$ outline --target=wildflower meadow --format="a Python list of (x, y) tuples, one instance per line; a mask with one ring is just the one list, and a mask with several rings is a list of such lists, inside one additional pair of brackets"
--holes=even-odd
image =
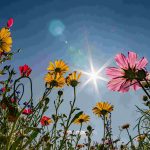
[[(128, 135), (128, 142), (123, 142), (121, 138), (122, 137), (114, 138), (113, 135), (111, 123), (114, 121), (112, 119), (113, 111), (117, 108), (108, 101), (103, 101), (99, 100), (91, 110), (98, 119), (103, 121), (103, 126), (99, 126), (103, 131), (103, 135), (102, 139), (96, 142), (92, 140), (94, 129), (89, 122), (91, 118), (88, 114), (76, 106), (78, 86), (82, 85), (81, 79), (84, 75), (83, 71), (75, 70), (71, 70), (66, 61), (58, 58), (58, 59), (47, 64), (47, 73), (43, 76), (44, 92), (41, 96), (38, 101), (33, 99), (33, 95), (35, 88), (33, 91), (32, 79), (30, 76), (34, 71), (27, 63), (21, 66), (18, 65), (18, 70), (13, 70), (13, 64), (9, 63), (9, 60), (13, 59), (13, 56), (21, 53), (20, 49), (14, 51), (12, 45), (15, 39), (11, 40), (13, 36), (11, 32), (13, 29), (14, 19), (10, 18), (4, 27), (0, 28), (0, 62), (1, 66), (0, 71), (0, 150), (149, 150), (150, 148), (150, 73), (146, 68), (149, 60), (143, 55), (141, 59), (134, 51), (128, 51), (128, 54), (117, 53), (114, 57), (115, 66), (109, 66), (105, 68), (105, 72), (109, 80), (106, 84), (109, 90), (121, 93), (125, 93), (132, 89), (134, 91), (139, 89), (143, 90), (143, 103), (141, 100), (141, 107), (143, 104), (144, 108), (136, 106), (135, 107), (140, 116), (135, 127), (137, 130), (136, 136), (134, 136), (129, 132), (133, 129), (130, 127), (130, 123), (122, 124), (120, 131)], [(60, 113), (60, 108), (61, 108), (65, 98), (64, 96), (65, 90), (62, 90), (65, 85), (68, 88), (72, 89), (73, 96), (69, 104), (68, 114)], [(23, 79), (30, 84), (29, 93), (30, 98), (27, 101), (23, 100), (23, 96), (25, 91), (25, 86), (22, 82)], [(78, 132), (73, 131), (70, 129), (73, 124), (77, 126), (79, 130)], [(48, 110), (50, 111), (49, 115), (45, 115), (49, 108), (49, 105), (53, 105), (54, 111)], [(55, 100), (50, 99), (50, 95), (55, 93), (57, 94)], [(84, 124), (87, 130), (83, 133), (82, 128)], [(85, 140), (81, 140), (82, 133), (85, 134)]]

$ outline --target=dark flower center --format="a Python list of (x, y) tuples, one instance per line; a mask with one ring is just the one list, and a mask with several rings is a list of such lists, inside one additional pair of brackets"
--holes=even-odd
[(136, 77), (136, 73), (134, 69), (129, 68), (128, 70), (124, 70), (125, 72), (125, 76), (124, 77), (130, 80), (134, 80)]
[(56, 67), (55, 72), (61, 72), (61, 68), (57, 68)]
[(58, 86), (58, 82), (55, 80), (54, 79), (51, 83), (52, 88), (53, 87)]
[(80, 123), (84, 122), (84, 119), (80, 119), (79, 121)]
[(76, 87), (78, 83), (78, 81), (76, 80), (72, 80), (70, 84), (72, 87)]
[(101, 111), (102, 115), (105, 115), (109, 112), (107, 110), (103, 110)]

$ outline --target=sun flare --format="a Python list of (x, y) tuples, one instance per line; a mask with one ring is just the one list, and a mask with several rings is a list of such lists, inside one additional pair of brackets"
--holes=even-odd
[(90, 82), (94, 84), (95, 89), (97, 93), (99, 93), (98, 90), (98, 80), (108, 81), (107, 80), (107, 79), (103, 77), (102, 78), (101, 71), (107, 66), (108, 62), (105, 64), (100, 68), (98, 69), (100, 70), (96, 70), (93, 65), (92, 60), (90, 62), (90, 70), (88, 71), (83, 71), (82, 69), (82, 74), (86, 75), (88, 78), (84, 83), (82, 87), (83, 88)]

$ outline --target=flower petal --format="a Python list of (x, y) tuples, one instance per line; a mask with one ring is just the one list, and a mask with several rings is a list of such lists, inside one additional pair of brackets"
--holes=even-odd
[(136, 65), (136, 68), (140, 70), (141, 69), (142, 69), (148, 64), (148, 60), (144, 57), (138, 61)]
[(121, 77), (124, 76), (124, 71), (122, 69), (114, 67), (109, 67), (107, 68), (106, 69), (106, 74), (111, 78)]
[(117, 79), (113, 79), (109, 81), (107, 85), (108, 89), (109, 89), (113, 91), (119, 91), (121, 87), (121, 86), (126, 80), (127, 79), (119, 78), (115, 78)]
[(136, 64), (137, 58), (137, 54), (133, 52), (129, 51), (128, 54), (128, 58), (127, 58), (129, 66), (131, 67), (129, 68), (134, 68)]
[(117, 54), (115, 58), (116, 62), (118, 65), (120, 67), (124, 69), (128, 69), (128, 64), (126, 56), (121, 53), (122, 54)]

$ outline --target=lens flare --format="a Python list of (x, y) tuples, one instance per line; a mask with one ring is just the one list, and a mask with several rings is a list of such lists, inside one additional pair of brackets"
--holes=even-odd
[(62, 21), (58, 20), (52, 20), (49, 25), (49, 32), (54, 36), (58, 36), (62, 35), (65, 29), (65, 26)]

